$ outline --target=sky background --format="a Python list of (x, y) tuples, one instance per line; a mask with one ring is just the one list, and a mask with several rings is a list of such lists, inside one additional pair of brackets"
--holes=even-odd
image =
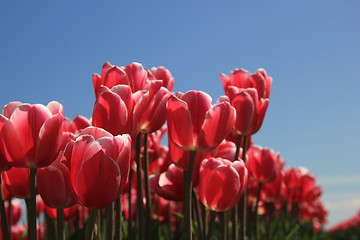
[(170, 70), (175, 80), (174, 91), (202, 90), (210, 94), (215, 102), (218, 97), (224, 94), (219, 73), (228, 74), (236, 68), (244, 68), (252, 72), (263, 67), (273, 79), (270, 103), (262, 128), (254, 137), (254, 142), (281, 152), (287, 166), (306, 166), (317, 178), (317, 182), (323, 186), (324, 191), (322, 201), (330, 212), (328, 219), (330, 225), (354, 215), (360, 208), (360, 159), (359, 155), (360, 117), (359, 91), (360, 87), (360, 17), (359, 13), (360, 2), (356, 0), (248, 1), (243, 0), (233, 1), (142, 1), (0, 1), (0, 107), (11, 101), (46, 104), (54, 99), (64, 105), (64, 115), (71, 118), (82, 114), (90, 119), (95, 99), (91, 77), (93, 73), (101, 73), (101, 66), (107, 61), (115, 65), (125, 66), (134, 61), (142, 63), (145, 68), (164, 66)]

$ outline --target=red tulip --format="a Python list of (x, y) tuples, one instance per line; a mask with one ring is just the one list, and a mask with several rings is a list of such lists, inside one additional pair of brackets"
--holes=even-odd
[(210, 158), (205, 160), (201, 163), (200, 170), (200, 181), (197, 189), (200, 201), (207, 207), (214, 211), (224, 211), (230, 209), (236, 205), (239, 201), (247, 183), (248, 172), (242, 161), (238, 161), (232, 162), (228, 160), (220, 158)]
[(183, 170), (177, 167), (173, 164), (171, 164), (168, 169), (168, 170), (160, 174), (151, 176), (150, 181), (150, 188), (160, 196), (168, 200), (179, 201), (183, 201), (183, 184), (184, 175)]
[(162, 66), (158, 67), (154, 67), (150, 69), (152, 70), (147, 70), (148, 74), (148, 79), (153, 80), (162, 80), (162, 86), (166, 88), (171, 92), (173, 91), (174, 81), (174, 79), (171, 74), (169, 70)]
[(167, 108), (167, 118), (168, 134), (172, 142), (178, 147), (187, 151), (198, 151), (203, 152), (210, 151), (220, 144), (232, 128), (235, 117), (235, 111), (228, 101), (224, 101), (213, 106), (211, 104), (211, 97), (204, 92), (192, 90), (184, 94), (180, 93), (176, 96), (171, 96), (168, 101)]
[(10, 194), (10, 195), (14, 197), (23, 199), (31, 197), (30, 196), (30, 169), (28, 168), (16, 168), (14, 167), (9, 170), (1, 173), (2, 179), (4, 182), (6, 188)]
[(68, 208), (76, 203), (77, 197), (71, 185), (70, 175), (70, 171), (68, 167), (61, 162), (63, 155), (63, 151), (61, 151), (58, 156), (56, 160), (49, 166), (44, 168), (39, 168), (37, 172), (37, 179), (36, 177), (38, 191), (42, 199), (48, 207), (57, 208)]
[(281, 171), (282, 163), (280, 158), (280, 154), (275, 154), (271, 149), (254, 146), (249, 149), (248, 154), (249, 159), (246, 166), (248, 167), (250, 177), (255, 181), (261, 183), (265, 183), (273, 181)]
[[(9, 103), (3, 110), (4, 115), (0, 115), (0, 120), (2, 127), (1, 134), (2, 140), (0, 144), (2, 149), (6, 149), (6, 156), (10, 164), (15, 167), (23, 167), (36, 168), (48, 166), (55, 160), (61, 145), (62, 133), (62, 125), (63, 117), (61, 112), (51, 112), (60, 104), (55, 102), (49, 103), (48, 108), (40, 104), (30, 105), (32, 104), (21, 104), (17, 103)], [(61, 107), (57, 107), (57, 109), (61, 111)]]
[(119, 197), (127, 180), (130, 165), (131, 139), (128, 134), (113, 136), (104, 130), (93, 127), (88, 127), (82, 131), (75, 141), (71, 139), (66, 148), (64, 154), (65, 160), (64, 162), (70, 170), (71, 183), (74, 190), (79, 199), (79, 202), (90, 208), (101, 208), (105, 207)]
[(254, 88), (257, 90), (259, 98), (269, 98), (271, 89), (272, 82), (272, 78), (268, 75), (264, 69), (258, 69), (254, 74), (250, 74), (247, 70), (243, 69), (238, 69), (231, 71), (229, 76), (222, 73), (220, 75), (221, 79), (226, 95), (228, 95), (227, 90), (229, 86), (234, 86), (238, 88)]
[(141, 117), (147, 106), (149, 95), (148, 91), (139, 91), (133, 94), (130, 87), (127, 85), (116, 85), (110, 89), (102, 85), (99, 90), (99, 95), (96, 99), (92, 116), (92, 124), (97, 127), (100, 127), (108, 131), (114, 135), (129, 133), (134, 139), (139, 131)]
[(284, 200), (285, 195), (285, 191), (286, 191), (284, 182), (283, 178), (283, 174), (284, 173), (280, 172), (274, 181), (267, 183), (262, 186), (261, 195), (261, 199), (266, 202), (269, 203), (279, 202), (283, 200)]
[(62, 127), (64, 132), (68, 132), (75, 133), (75, 132), (86, 128), (87, 126), (88, 128), (91, 124), (90, 120), (82, 116), (78, 115), (72, 120), (71, 120), (68, 118), (64, 118), (63, 124)]
[(253, 88), (242, 89), (231, 86), (227, 90), (228, 94), (231, 104), (236, 110), (236, 119), (233, 130), (237, 134), (245, 136), (251, 135), (256, 133), (260, 128), (264, 119), (267, 108), (269, 103), (269, 99), (258, 99), (257, 89)]
[(166, 88), (161, 86), (162, 82), (157, 80), (151, 80), (145, 87), (144, 85), (144, 90), (148, 90), (150, 94), (149, 99), (149, 103), (141, 118), (140, 128), (140, 132), (145, 133), (150, 133), (158, 130), (162, 127), (166, 120), (166, 105), (167, 101), (170, 96), (171, 92)]

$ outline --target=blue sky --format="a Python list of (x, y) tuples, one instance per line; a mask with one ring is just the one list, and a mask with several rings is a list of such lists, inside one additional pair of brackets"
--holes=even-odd
[(353, 215), (360, 207), (360, 158), (358, 153), (360, 130), (360, 110), (358, 97), (360, 86), (360, 17), (358, 13), (360, 4), (357, 0), (339, 1), (318, 0), (290, 1), (282, 0), (270, 1), (134, 1), (24, 1), (0, 1), (0, 107), (15, 99), (24, 102), (45, 104), (55, 99), (64, 105), (65, 115), (72, 118), (79, 114), (90, 118), (95, 99), (91, 79), (92, 73), (100, 73), (102, 65), (106, 60), (116, 65), (126, 65), (134, 61), (140, 62), (147, 68), (163, 65), (171, 71), (175, 79), (174, 91), (202, 90), (210, 94), (214, 101), (223, 94), (219, 73), (228, 73), (236, 68), (244, 68), (252, 72), (262, 67), (274, 78), (268, 111), (263, 126), (253, 139), (256, 143), (280, 151), (288, 166), (305, 166), (313, 172), (324, 189), (323, 201), (330, 211), (329, 220), (331, 224)]

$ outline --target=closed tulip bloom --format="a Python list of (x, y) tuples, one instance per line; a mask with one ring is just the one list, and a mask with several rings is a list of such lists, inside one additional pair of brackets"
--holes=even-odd
[(92, 79), (94, 89), (96, 98), (99, 94), (99, 90), (102, 85), (107, 87), (110, 88), (120, 84), (124, 84), (129, 85), (129, 80), (126, 73), (124, 69), (124, 67), (120, 67), (111, 65), (108, 61), (102, 66), (102, 71), (101, 76), (97, 74), (93, 74)]
[(174, 79), (172, 76), (172, 75), (169, 70), (162, 66), (158, 67), (154, 67), (150, 69), (152, 70), (147, 70), (148, 74), (148, 79), (153, 80), (162, 80), (162, 86), (166, 88), (171, 92), (173, 91), (174, 83)]
[(149, 91), (139, 91), (135, 93), (131, 93), (131, 88), (127, 85), (116, 85), (110, 89), (104, 86), (100, 86), (99, 95), (96, 99), (94, 106), (92, 117), (92, 122), (93, 126), (102, 128), (114, 135), (125, 134), (130, 134), (131, 137), (135, 138), (140, 129), (140, 123), (142, 115), (148, 105), (149, 95)]
[(95, 208), (99, 209), (105, 207), (119, 197), (127, 180), (130, 165), (131, 139), (128, 134), (113, 136), (104, 130), (93, 127), (88, 127), (82, 131), (76, 140), (71, 140), (67, 145), (64, 154), (64, 163), (70, 170), (70, 174), (71, 184), (78, 198), (80, 203), (90, 208)]
[(252, 146), (248, 152), (248, 157), (249, 159), (246, 166), (248, 167), (250, 177), (255, 181), (261, 183), (267, 183), (273, 181), (281, 171), (280, 165), (283, 163), (280, 160), (280, 154), (275, 154), (273, 150), (267, 148), (263, 148), (258, 146)]
[(61, 162), (63, 155), (63, 151), (60, 152), (56, 160), (50, 165), (44, 168), (39, 168), (37, 172), (37, 179), (36, 177), (38, 191), (42, 199), (47, 206), (53, 208), (68, 208), (76, 203), (77, 197), (71, 185), (70, 175), (70, 171), (68, 167)]
[[(5, 115), (0, 115), (1, 136), (2, 140), (0, 144), (2, 149), (6, 149), (6, 156), (10, 164), (15, 167), (28, 168), (36, 168), (48, 166), (55, 160), (61, 146), (62, 134), (62, 125), (63, 117), (61, 111), (62, 107), (58, 107), (62, 104), (55, 102), (49, 103), (48, 107), (40, 104), (21, 104), (17, 103), (10, 103), (4, 107), (3, 114)], [(53, 109), (58, 109), (58, 113), (57, 111)]]
[(179, 92), (176, 96), (171, 96), (168, 101), (167, 106), (167, 119), (168, 133), (171, 140), (177, 147), (187, 151), (194, 151), (205, 152), (210, 151), (219, 145), (223, 139), (227, 136), (233, 125), (235, 117), (235, 110), (228, 101), (223, 101), (218, 103), (213, 106), (211, 104), (212, 98), (204, 92), (191, 90), (184, 94)]
[(257, 90), (253, 88), (242, 89), (231, 86), (227, 88), (228, 94), (231, 104), (236, 110), (236, 119), (233, 130), (237, 134), (248, 136), (256, 133), (260, 128), (264, 119), (267, 108), (269, 103), (269, 99), (260, 98), (259, 100)]
[(5, 186), (8, 191), (10, 195), (10, 196), (22, 199), (29, 198), (30, 196), (30, 169), (28, 168), (19, 168), (13, 167), (11, 169), (1, 173), (1, 176)]
[(197, 189), (200, 201), (207, 207), (214, 211), (223, 211), (228, 210), (235, 206), (239, 201), (247, 183), (248, 172), (242, 161), (238, 161), (232, 162), (228, 160), (220, 158), (210, 158), (205, 160), (201, 163), (200, 170), (200, 181)]
[(166, 105), (167, 101), (171, 94), (171, 92), (166, 88), (161, 86), (162, 81), (157, 80), (153, 80), (148, 82), (148, 84), (143, 89), (149, 91), (149, 103), (146, 108), (141, 117), (140, 132), (145, 133), (150, 133), (159, 130), (164, 124), (166, 120)]
[(184, 175), (183, 170), (177, 167), (173, 164), (171, 164), (168, 169), (164, 172), (160, 174), (151, 176), (150, 181), (150, 186), (153, 192), (155, 192), (160, 196), (168, 200), (178, 201), (182, 201), (183, 199), (183, 183)]
[(233, 71), (228, 76), (220, 72), (220, 76), (226, 95), (228, 95), (227, 90), (229, 86), (233, 86), (239, 88), (254, 88), (257, 90), (259, 99), (262, 98), (269, 98), (271, 89), (272, 82), (272, 78), (268, 75), (264, 69), (259, 69), (253, 74), (249, 73), (246, 69), (237, 69)]

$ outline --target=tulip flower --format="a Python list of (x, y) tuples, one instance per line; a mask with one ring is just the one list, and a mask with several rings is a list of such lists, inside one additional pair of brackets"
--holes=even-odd
[(151, 176), (150, 181), (150, 186), (153, 192), (155, 192), (160, 196), (168, 200), (178, 201), (182, 201), (183, 199), (184, 170), (175, 166), (174, 164), (171, 164), (166, 171), (160, 174)]
[(230, 209), (236, 205), (239, 201), (247, 183), (248, 172), (242, 161), (238, 161), (232, 162), (228, 160), (220, 158), (210, 158), (205, 160), (201, 163), (200, 170), (200, 181), (198, 187), (199, 199), (204, 205), (214, 211), (224, 211)]
[(87, 126), (88, 128), (91, 124), (90, 120), (82, 116), (78, 115), (73, 120), (69, 120), (71, 119), (65, 117), (63, 123), (62, 127), (64, 132), (68, 132), (75, 133), (75, 132), (86, 128)]
[(149, 103), (146, 108), (141, 118), (140, 128), (140, 132), (145, 133), (150, 133), (158, 130), (162, 127), (166, 120), (166, 105), (167, 101), (170, 96), (171, 92), (166, 88), (161, 86), (162, 82), (157, 80), (152, 80), (145, 86), (143, 90), (148, 90), (150, 94), (149, 99)]
[(102, 85), (99, 90), (99, 95), (96, 99), (94, 106), (92, 117), (92, 122), (93, 126), (102, 128), (114, 135), (125, 134), (129, 134), (133, 139), (138, 134), (140, 126), (141, 117), (147, 106), (149, 94), (148, 91), (139, 91), (135, 93), (131, 93), (131, 88), (127, 85), (116, 85), (110, 89)]
[(4, 184), (11, 196), (22, 199), (29, 198), (30, 196), (30, 169), (28, 168), (16, 168), (14, 167), (9, 170), (1, 173)]
[(79, 202), (87, 207), (100, 209), (105, 207), (119, 197), (127, 180), (129, 170), (131, 147), (131, 139), (128, 134), (113, 136), (104, 130), (93, 127), (88, 127), (82, 131), (76, 139), (69, 142), (64, 152), (64, 162), (70, 171), (71, 184), (79, 200)]
[(280, 153), (275, 154), (271, 149), (259, 147), (260, 146), (254, 146), (249, 149), (248, 154), (249, 160), (247, 164), (247, 169), (248, 167), (250, 177), (255, 181), (262, 183), (265, 183), (273, 181), (281, 171), (282, 163), (280, 159)]
[(233, 71), (228, 76), (220, 72), (220, 77), (226, 94), (227, 96), (227, 90), (229, 86), (234, 86), (238, 88), (254, 88), (257, 90), (259, 98), (269, 98), (271, 89), (272, 82), (272, 78), (268, 75), (264, 69), (258, 69), (254, 74), (250, 74), (247, 70), (243, 69), (237, 69)]
[(71, 185), (70, 174), (69, 168), (61, 162), (63, 155), (63, 151), (61, 151), (56, 159), (50, 166), (43, 168), (38, 169), (37, 174), (37, 183), (38, 191), (42, 199), (48, 207), (55, 208), (66, 208), (70, 207), (76, 203), (77, 197)]
[(168, 101), (167, 110), (167, 116), (168, 134), (172, 142), (178, 147), (187, 151), (195, 151), (206, 152), (211, 150), (218, 146), (227, 135), (231, 129), (233, 125), (235, 117), (235, 110), (228, 101), (223, 101), (213, 106), (211, 104), (212, 98), (204, 92), (192, 90), (184, 94), (179, 92), (176, 96), (171, 96)]
[(5, 115), (0, 115), (0, 120), (2, 127), (2, 134), (1, 149), (6, 149), (8, 161), (13, 167), (23, 167), (36, 168), (48, 166), (55, 160), (61, 145), (62, 133), (62, 125), (63, 117), (61, 112), (51, 112), (53, 105), (59, 105), (59, 103), (54, 104), (54, 102), (48, 104), (48, 107), (40, 104), (21, 104), (17, 103), (10, 103), (4, 107), (3, 114)]
[(166, 88), (171, 92), (173, 91), (174, 81), (174, 77), (173, 79), (172, 75), (169, 70), (162, 66), (158, 67), (154, 67), (150, 69), (152, 70), (147, 70), (148, 74), (148, 79), (153, 80), (162, 80), (162, 86)]

